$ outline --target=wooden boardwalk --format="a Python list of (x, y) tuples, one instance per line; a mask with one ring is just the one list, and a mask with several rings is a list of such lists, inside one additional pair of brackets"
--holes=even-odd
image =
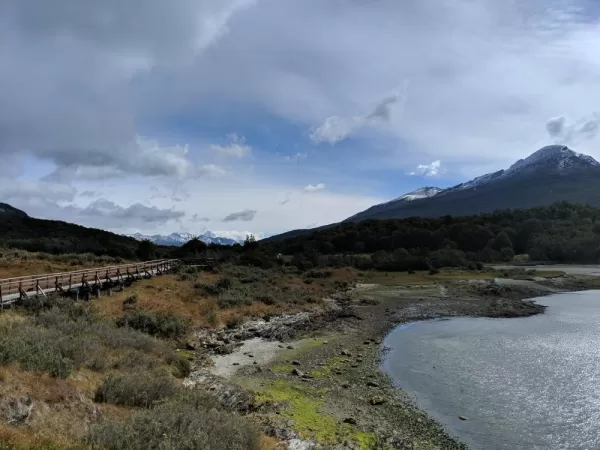
[(43, 274), (23, 276), (4, 279), (0, 279), (0, 307), (6, 306), (33, 295), (39, 295), (44, 296), (50, 293), (65, 293), (82, 291), (89, 292), (98, 292), (104, 288), (121, 285), (134, 280), (161, 274), (169, 272), (180, 265), (182, 261), (175, 259), (163, 259), (159, 260), (79, 270), (68, 272)]

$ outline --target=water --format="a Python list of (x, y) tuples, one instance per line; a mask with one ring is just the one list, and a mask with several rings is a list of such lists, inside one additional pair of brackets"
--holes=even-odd
[[(492, 450), (541, 449), (600, 449), (600, 290), (577, 293), (561, 294), (539, 299), (539, 303), (549, 306), (545, 314), (527, 318), (505, 319), (463, 318), (415, 323), (399, 327), (386, 338), (385, 345), (391, 348), (383, 367), (395, 380), (398, 385), (414, 397), (418, 405), (444, 424), (449, 432), (474, 449)], [(461, 421), (457, 416), (466, 416), (469, 421)]]

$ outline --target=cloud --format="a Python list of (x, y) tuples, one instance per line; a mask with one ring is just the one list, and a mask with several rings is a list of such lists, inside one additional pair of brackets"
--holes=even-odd
[(419, 164), (416, 169), (416, 171), (410, 173), (409, 175), (417, 175), (432, 176), (436, 176), (440, 173), (441, 167), (441, 161), (437, 160), (430, 164), (426, 165)]
[(231, 143), (227, 145), (219, 145), (213, 144), (209, 146), (210, 150), (220, 155), (229, 157), (242, 158), (249, 155), (253, 149), (250, 146), (245, 144), (245, 137), (238, 137), (236, 134), (230, 135)]
[(283, 206), (287, 204), (292, 201), (292, 197), (291, 193), (286, 193), (284, 200), (280, 201), (279, 204), (279, 205)]
[(211, 219), (207, 217), (202, 217), (200, 216), (196, 213), (191, 216), (191, 221), (195, 223), (200, 222), (210, 222)]
[(314, 192), (319, 191), (325, 189), (325, 184), (323, 183), (319, 183), (315, 185), (310, 184), (306, 186), (303, 188), (304, 192)]
[(87, 207), (79, 209), (79, 215), (83, 217), (108, 219), (111, 221), (119, 221), (132, 222), (157, 225), (162, 225), (170, 221), (180, 219), (184, 217), (185, 213), (181, 211), (174, 211), (170, 209), (162, 209), (155, 207), (149, 207), (138, 203), (125, 207), (120, 206), (109, 200), (101, 198), (89, 204)]
[(80, 193), (79, 194), (80, 197), (94, 197), (98, 194), (95, 191), (87, 190)]
[(232, 213), (226, 216), (223, 220), (223, 222), (244, 221), (248, 222), (253, 220), (257, 212), (256, 210), (247, 209), (242, 211)]
[(591, 117), (583, 118), (571, 123), (563, 116), (555, 117), (548, 120), (546, 124), (546, 128), (552, 140), (558, 144), (573, 145), (577, 145), (583, 142), (592, 140), (597, 136), (600, 125), (600, 115), (594, 113)]
[(297, 152), (296, 154), (292, 155), (287, 155), (283, 158), (287, 161), (297, 163), (302, 160), (307, 159), (305, 158), (309, 155), (308, 154), (307, 152)]
[(0, 73), (0, 103), (13, 105), (10, 111), (0, 110), (0, 154), (27, 154), (54, 164), (57, 168), (48, 180), (60, 181), (78, 178), (99, 179), (134, 175), (180, 177), (194, 174), (194, 168), (187, 154), (187, 146), (160, 144), (139, 134), (145, 119), (162, 109), (158, 101), (152, 100), (154, 108), (148, 108), (145, 99), (151, 96), (143, 92), (144, 80), (156, 73), (171, 74), (193, 63), (195, 59), (227, 34), (229, 21), (235, 14), (253, 4), (253, 0), (182, 0), (172, 7), (159, 0), (131, 0), (124, 8), (121, 2), (114, 0), (84, 4), (75, 0), (60, 0), (52, 4), (14, 0), (0, 2), (0, 59), (13, 62)]
[(394, 105), (405, 100), (408, 86), (408, 82), (405, 82), (404, 87), (403, 94), (395, 93), (382, 99), (370, 113), (350, 118), (345, 118), (337, 116), (333, 116), (326, 118), (322, 124), (312, 131), (310, 136), (314, 143), (327, 142), (333, 145), (347, 138), (358, 131), (365, 126), (378, 122), (389, 122), (391, 117), (393, 104)]

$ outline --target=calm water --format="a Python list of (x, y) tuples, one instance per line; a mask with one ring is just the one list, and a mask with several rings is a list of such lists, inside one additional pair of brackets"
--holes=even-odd
[[(538, 302), (549, 306), (545, 314), (529, 318), (507, 319), (463, 318), (415, 323), (397, 328), (386, 338), (385, 345), (391, 348), (384, 363), (384, 369), (393, 376), (399, 386), (412, 394), (418, 405), (444, 424), (447, 430), (474, 449), (600, 449), (600, 290), (544, 297)], [(469, 417), (468, 421), (458, 420), (459, 415)]]

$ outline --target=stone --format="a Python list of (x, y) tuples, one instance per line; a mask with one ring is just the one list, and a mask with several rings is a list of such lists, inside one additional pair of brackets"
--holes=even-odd
[(326, 339), (324, 342), (323, 340), (323, 345), (327, 345), (328, 343), (328, 342)]
[(302, 364), (299, 361), (295, 360), (294, 360), (290, 363), (295, 366), (299, 366)]
[(296, 376), (301, 377), (305, 376), (303, 375), (305, 374), (296, 368), (294, 368), (291, 373)]
[(348, 417), (343, 420), (343, 423), (345, 423), (353, 425), (357, 425), (357, 421), (356, 419), (352, 417)]
[(344, 349), (341, 351), (341, 355), (346, 356), (352, 356), (350, 352), (350, 351), (346, 350), (348, 349)]
[(380, 405), (385, 403), (386, 401), (386, 399), (384, 397), (380, 396), (373, 396), (370, 401), (371, 404), (374, 405)]
[(462, 416), (458, 416), (459, 419), (463, 421), (469, 420), (468, 419), (468, 418), (464, 416), (460, 415)]
[(289, 346), (288, 344), (287, 349), (294, 349), (294, 346), (290, 345)]
[(378, 383), (374, 381), (368, 381), (367, 384), (367, 386), (372, 387), (378, 387), (380, 386), (379, 383)]
[(12, 425), (25, 423), (29, 417), (33, 409), (34, 403), (30, 396), (14, 397), (3, 397), (0, 403), (0, 414), (5, 419), (7, 423)]
[(340, 386), (345, 389), (346, 389), (350, 388), (350, 384), (346, 383), (344, 383)]

